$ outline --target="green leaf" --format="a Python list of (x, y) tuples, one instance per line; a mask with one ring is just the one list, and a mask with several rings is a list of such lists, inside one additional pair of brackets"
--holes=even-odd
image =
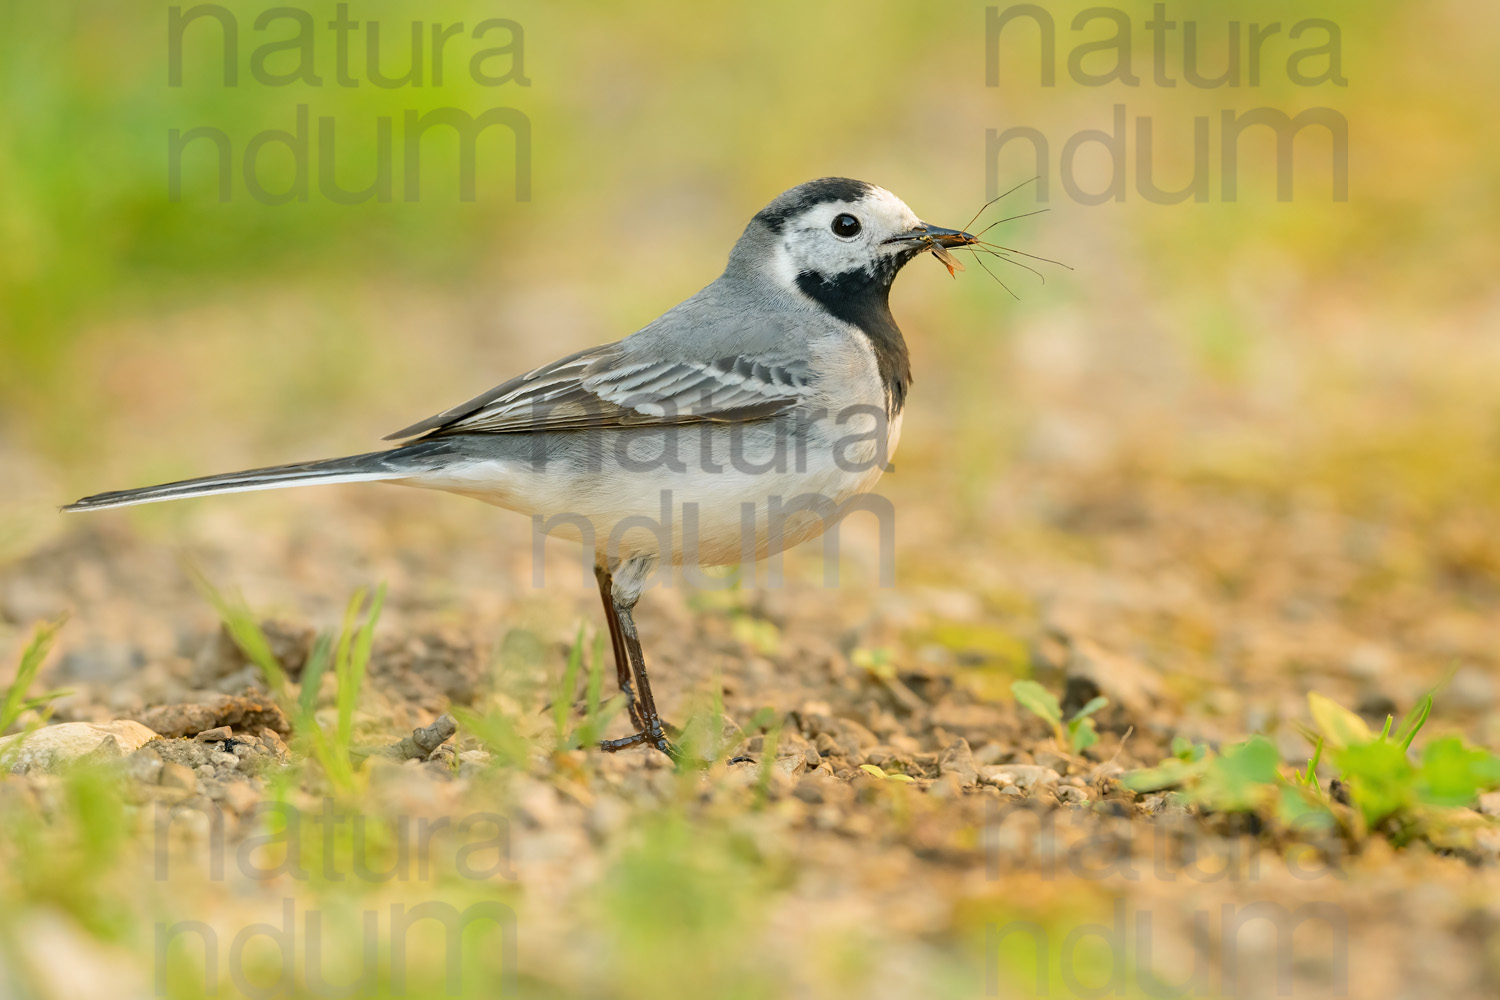
[(1099, 739), (1094, 720), (1090, 718), (1081, 718), (1077, 715), (1068, 725), (1071, 749), (1073, 755), (1079, 755), (1087, 748), (1096, 744)]
[(1479, 792), (1500, 784), (1500, 758), (1486, 749), (1468, 747), (1460, 737), (1450, 736), (1433, 741), (1424, 748), (1417, 786), (1418, 797), (1423, 803), (1443, 807), (1458, 807), (1471, 804)]
[(1309, 708), (1317, 728), (1329, 745), (1336, 750), (1372, 741), (1375, 737), (1366, 724), (1359, 716), (1318, 692), (1309, 692), (1308, 697)]
[(885, 780), (893, 781), (903, 783), (912, 783), (916, 780), (908, 775), (900, 773), (889, 773), (884, 775)]
[(1011, 684), (1011, 690), (1018, 703), (1047, 722), (1060, 733), (1062, 728), (1062, 716), (1059, 702), (1053, 694), (1037, 682), (1026, 680), (1017, 680)]
[(1243, 743), (1227, 749), (1222, 756), (1210, 759), (1196, 791), (1197, 797), (1222, 811), (1242, 811), (1256, 808), (1263, 803), (1277, 784), (1279, 755), (1274, 746), (1264, 737), (1256, 736)]
[(1280, 821), (1298, 834), (1304, 836), (1315, 833), (1331, 833), (1337, 826), (1337, 821), (1326, 805), (1312, 789), (1295, 785), (1287, 784), (1281, 786), (1277, 807), (1277, 815)]
[(1170, 746), (1172, 756), (1189, 764), (1203, 759), (1207, 753), (1207, 745), (1200, 743), (1196, 744), (1181, 735), (1173, 736)]
[(1070, 721), (1072, 723), (1078, 723), (1101, 710), (1110, 703), (1105, 696), (1097, 696), (1088, 702), (1073, 715)]
[(1136, 792), (1149, 792), (1178, 787), (1197, 777), (1205, 767), (1205, 762), (1189, 763), (1174, 757), (1163, 760), (1159, 766), (1130, 772), (1121, 776), (1119, 780), (1124, 787)]
[(879, 766), (871, 764), (861, 764), (860, 769), (879, 779), (884, 779), (888, 776)]
[(1390, 815), (1409, 808), (1414, 798), (1415, 771), (1400, 747), (1393, 742), (1372, 739), (1364, 743), (1346, 747), (1338, 751), (1336, 760), (1349, 786), (1352, 802), (1360, 809), (1369, 825), (1374, 826)]

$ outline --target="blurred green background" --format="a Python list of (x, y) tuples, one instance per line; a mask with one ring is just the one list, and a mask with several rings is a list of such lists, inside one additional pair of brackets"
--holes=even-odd
[[(357, 32), (351, 62), (359, 87), (336, 86), (332, 3), (309, 3), (320, 85), (265, 86), (250, 77), (253, 50), (292, 33), (290, 21), (255, 30), (266, 4), (224, 3), (239, 25), (239, 86), (223, 86), (218, 26), (204, 19), (187, 28), (182, 87), (168, 86), (168, 5), (83, 0), (0, 9), (0, 562), (41, 553), (0, 597), (1, 654), (57, 607), (29, 595), (54, 542), (140, 533), (153, 549), (215, 547), (253, 602), (334, 619), (353, 581), (390, 580), (393, 629), (434, 616), (510, 624), (547, 599), (554, 632), (573, 633), (592, 584), (529, 595), (528, 524), (455, 499), (346, 487), (294, 502), (264, 494), (65, 520), (51, 508), (87, 493), (239, 468), (370, 450), (381, 436), (557, 356), (629, 333), (714, 278), (748, 218), (783, 189), (821, 175), (851, 175), (887, 186), (932, 223), (962, 226), (989, 195), (986, 131), (1032, 126), (1050, 140), (1050, 201), (1026, 187), (984, 216), (1051, 210), (992, 230), (1006, 244), (1071, 266), (1037, 265), (1047, 279), (991, 262), (1015, 298), (974, 265), (956, 279), (924, 258), (897, 281), (892, 305), (911, 345), (916, 379), (894, 472), (880, 486), (898, 502), (899, 588), (940, 587), (1008, 644), (1070, 597), (1090, 609), (1081, 631), (1150, 654), (1195, 724), (1243, 737), (1328, 675), (1354, 693), (1365, 641), (1393, 668), (1380, 683), (1405, 703), (1454, 663), (1497, 677), (1492, 621), (1500, 599), (1500, 125), (1500, 6), (1482, 0), (1170, 3), (1169, 16), (1198, 24), (1203, 72), (1222, 70), (1228, 21), (1283, 25), (1265, 46), (1260, 84), (1203, 89), (1183, 83), (1180, 27), (1166, 59), (1175, 88), (1152, 81), (1151, 2), (1124, 3), (1140, 85), (1082, 86), (1068, 76), (1069, 52), (1109, 30), (1069, 28), (1084, 2), (1045, 4), (1056, 20), (1057, 86), (1042, 86), (1035, 28), (1018, 22), (1001, 35), (996, 86), (986, 86), (986, 5), (976, 0), (718, 3), (351, 3), (350, 17), (381, 23), (385, 72), (404, 72), (411, 18), (425, 21), (423, 86), (372, 86)], [(274, 206), (249, 197), (236, 161), (231, 199), (220, 203), (206, 142), (186, 154), (181, 200), (168, 197), (168, 131), (211, 125), (228, 135), (237, 161), (255, 133), (295, 127), (299, 105), (337, 122), (337, 178), (346, 189), (371, 183), (380, 117), (392, 118), (394, 200), (342, 206), (319, 195), (317, 136), (312, 137), (310, 198)], [(1057, 156), (1070, 135), (1107, 127), (1118, 104), (1154, 123), (1158, 184), (1180, 188), (1191, 166), (1193, 118), (1209, 118), (1210, 200), (1163, 206), (1138, 196), (1135, 132), (1127, 137), (1125, 200), (1083, 206), (1063, 192)], [(115, 630), (153, 652), (213, 623), (206, 607), (179, 610), (186, 587), (155, 564), (123, 584), (82, 573), (55, 588), (77, 606), (71, 634)], [(516, 201), (513, 138), (498, 128), (479, 139), (476, 201), (460, 202), (452, 141), (433, 134), (419, 201), (403, 201), (402, 128), (406, 112), (519, 109), (532, 127), (531, 200)], [(1221, 200), (1221, 113), (1335, 108), (1349, 123), (1349, 200), (1330, 198), (1327, 137), (1313, 128), (1297, 140), (1293, 199), (1278, 202), (1275, 150), (1264, 134), (1244, 138), (1237, 201)], [(429, 26), (490, 18), (522, 26), (525, 86), (475, 84), (467, 60), (507, 34), (449, 40), (443, 85), (432, 85)], [(1297, 86), (1286, 74), (1290, 26), (1312, 16), (1337, 23), (1344, 85)], [(673, 870), (695, 886), (743, 885), (738, 853), (705, 839), (703, 877), (649, 851), (635, 860), (653, 879)], [(1480, 738), (1500, 739), (1491, 684), (1459, 713)], [(761, 957), (748, 951), (718, 975), (750, 995), (779, 995), (747, 972)], [(993, 169), (1002, 190), (1030, 176), (1028, 157), (1011, 147)], [(1104, 186), (1097, 147), (1078, 158), (1084, 188)], [(288, 165), (266, 151), (266, 187), (282, 190)], [(1070, 887), (1042, 886), (1045, 905), (1075, 906)], [(109, 609), (125, 591), (157, 616)], [(738, 923), (706, 921), (715, 948)]]
[[(626, 333), (714, 277), (745, 219), (780, 190), (814, 176), (846, 173), (889, 186), (932, 221), (960, 225), (986, 197), (985, 130), (1036, 127), (1052, 141), (1051, 213), (1000, 228), (1012, 245), (1071, 263), (1073, 272), (1047, 267), (1048, 284), (1008, 268), (1018, 303), (974, 269), (955, 285), (927, 264), (897, 285), (897, 312), (914, 344), (922, 417), (909, 422), (906, 460), (941, 465), (948, 430), (998, 464), (950, 471), (959, 490), (977, 490), (1040, 430), (1034, 400), (1067, 364), (1089, 367), (1090, 396), (1119, 409), (1092, 447), (1106, 463), (1126, 451), (1229, 450), (1256, 458), (1304, 446), (1300, 414), (1359, 424), (1365, 446), (1440, 429), (1470, 446), (1493, 414), (1498, 125), (1479, 96), (1495, 90), (1494, 8), (1479, 2), (1330, 5), (1177, 3), (1170, 14), (1198, 22), (1204, 73), (1223, 66), (1227, 19), (1285, 25), (1265, 47), (1260, 85), (1208, 89), (1152, 83), (1148, 4), (1127, 4), (1141, 85), (1080, 86), (1068, 77), (1068, 52), (1108, 27), (1068, 28), (1081, 3), (1056, 5), (1059, 84), (1041, 87), (1035, 30), (1018, 22), (998, 42), (999, 87), (986, 87), (983, 3), (678, 4), (433, 4), (422, 9), (428, 25), (508, 17), (522, 26), (525, 85), (479, 86), (466, 61), (509, 31), (448, 41), (443, 85), (433, 86), (428, 30), (422, 87), (376, 88), (364, 68), (363, 29), (350, 36), (355, 88), (335, 85), (333, 4), (308, 4), (319, 86), (259, 84), (249, 73), (255, 48), (294, 34), (288, 19), (255, 30), (262, 5), (227, 3), (239, 27), (239, 86), (223, 86), (218, 24), (205, 17), (185, 29), (183, 85), (168, 86), (168, 7), (96, 2), (8, 6), (0, 16), (0, 358), (0, 442), (29, 461), (5, 488), (9, 506), (168, 476), (361, 447), (381, 433), (562, 352)], [(1350, 123), (1349, 201), (1330, 200), (1326, 138), (1313, 128), (1298, 141), (1294, 199), (1278, 203), (1270, 141), (1246, 138), (1237, 202), (1222, 203), (1216, 175), (1209, 203), (1153, 204), (1135, 193), (1135, 142), (1127, 150), (1128, 198), (1094, 207), (1073, 203), (1058, 185), (1058, 147), (1081, 129), (1108, 127), (1115, 103), (1155, 123), (1158, 183), (1175, 188), (1186, 177), (1193, 115), (1210, 116), (1212, 172), (1220, 163), (1218, 115), (1225, 109), (1334, 107)], [(273, 207), (249, 196), (236, 162), (231, 201), (220, 204), (207, 141), (186, 152), (181, 200), (168, 199), (167, 131), (212, 125), (229, 136), (236, 161), (257, 131), (294, 128), (299, 103), (337, 123), (336, 176), (346, 189), (369, 184), (376, 160), (376, 119), (394, 120), (395, 200), (344, 206), (319, 195), (317, 135), (311, 139), (311, 198)], [(515, 201), (512, 139), (499, 127), (480, 138), (477, 200), (458, 201), (451, 139), (429, 140), (421, 199), (402, 200), (402, 114), (452, 106), (475, 114), (497, 105), (522, 110), (533, 128), (532, 200)], [(1310, 15), (1337, 22), (1345, 86), (1298, 87), (1287, 78), (1285, 28)], [(404, 71), (410, 8), (380, 1), (354, 5), (352, 19), (382, 22), (385, 73)], [(263, 153), (266, 187), (279, 191), (288, 179), (283, 151)], [(1180, 405), (1211, 406), (1218, 419), (1191, 428), (1171, 416)], [(996, 168), (1004, 187), (1030, 172), (1012, 149)], [(291, 72), (291, 52), (267, 60), (268, 72)], [(1167, 62), (1181, 80), (1180, 28)], [(1003, 207), (1035, 208), (1029, 188)]]

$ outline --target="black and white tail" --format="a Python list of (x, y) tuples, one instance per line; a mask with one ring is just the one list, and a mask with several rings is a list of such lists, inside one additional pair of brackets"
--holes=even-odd
[(205, 477), (141, 488), (103, 493), (87, 497), (61, 508), (65, 512), (105, 509), (200, 496), (285, 488), (306, 485), (398, 480), (408, 478), (434, 467), (437, 463), (426, 461), (450, 450), (447, 442), (427, 441), (385, 451), (314, 462), (284, 465)]

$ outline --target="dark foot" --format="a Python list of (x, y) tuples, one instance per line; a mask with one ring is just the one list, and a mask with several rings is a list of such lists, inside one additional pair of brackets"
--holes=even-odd
[(681, 749), (667, 738), (666, 728), (660, 719), (653, 719), (651, 725), (630, 736), (619, 739), (600, 741), (599, 748), (602, 752), (611, 753), (640, 746), (651, 746), (663, 753), (675, 762), (679, 762), (684, 758)]

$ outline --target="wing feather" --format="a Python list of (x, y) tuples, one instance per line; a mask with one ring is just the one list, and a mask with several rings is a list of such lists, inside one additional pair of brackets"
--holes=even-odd
[(520, 433), (764, 419), (802, 403), (808, 395), (811, 378), (807, 361), (780, 355), (732, 356), (706, 361), (682, 360), (643, 360), (631, 356), (621, 342), (583, 351), (538, 368), (457, 406), (388, 436), (392, 439), (483, 433)]

